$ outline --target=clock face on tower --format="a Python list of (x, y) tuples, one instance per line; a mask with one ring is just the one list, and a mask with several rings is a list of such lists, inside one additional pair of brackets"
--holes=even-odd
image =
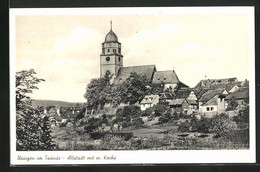
[(110, 61), (110, 57), (106, 57), (106, 61)]

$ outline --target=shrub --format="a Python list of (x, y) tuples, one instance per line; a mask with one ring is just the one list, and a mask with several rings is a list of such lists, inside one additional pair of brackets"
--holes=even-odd
[(178, 131), (183, 132), (188, 132), (190, 129), (190, 123), (187, 121), (186, 121), (180, 125), (178, 129)]
[(160, 116), (162, 116), (168, 109), (168, 105), (167, 104), (162, 102), (161, 104), (161, 102), (157, 104), (153, 107), (153, 109), (155, 117)]
[(210, 128), (213, 133), (215, 133), (216, 136), (222, 136), (235, 129), (236, 127), (236, 123), (230, 119), (228, 115), (224, 113), (222, 113), (222, 114), (214, 116), (212, 119), (211, 126), (211, 128)]
[(132, 122), (132, 126), (139, 127), (143, 127), (144, 125), (144, 123), (142, 119), (138, 117), (139, 118), (134, 118)]
[(233, 117), (233, 121), (235, 121), (237, 123), (244, 123), (249, 124), (249, 106), (247, 106), (247, 107), (239, 111), (238, 115)]
[(175, 120), (179, 120), (180, 116), (175, 110), (173, 114), (173, 119)]
[(141, 112), (141, 116), (143, 117), (146, 116), (150, 116), (153, 112), (153, 108), (147, 108), (146, 110)]

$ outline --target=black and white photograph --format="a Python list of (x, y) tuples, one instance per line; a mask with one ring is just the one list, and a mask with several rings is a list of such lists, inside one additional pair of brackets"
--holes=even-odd
[(32, 9), (10, 9), (10, 90), (11, 160), (12, 164), (26, 165), (41, 164), (99, 164), (172, 163), (234, 163), (238, 162), (247, 163), (255, 162), (255, 118), (254, 7), (165, 7), (143, 8), (110, 8)]

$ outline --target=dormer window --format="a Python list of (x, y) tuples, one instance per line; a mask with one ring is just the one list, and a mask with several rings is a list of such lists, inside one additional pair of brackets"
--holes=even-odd
[(159, 80), (160, 80), (160, 77), (156, 78)]

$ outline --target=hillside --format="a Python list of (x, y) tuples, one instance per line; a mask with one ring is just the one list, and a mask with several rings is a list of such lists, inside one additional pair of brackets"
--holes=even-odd
[(65, 107), (70, 107), (78, 105), (76, 104), (78, 103), (80, 107), (83, 107), (84, 103), (82, 102), (67, 102), (63, 101), (47, 100), (32, 100), (32, 105), (33, 107), (42, 106), (46, 107), (49, 106), (62, 107), (60, 106)]

